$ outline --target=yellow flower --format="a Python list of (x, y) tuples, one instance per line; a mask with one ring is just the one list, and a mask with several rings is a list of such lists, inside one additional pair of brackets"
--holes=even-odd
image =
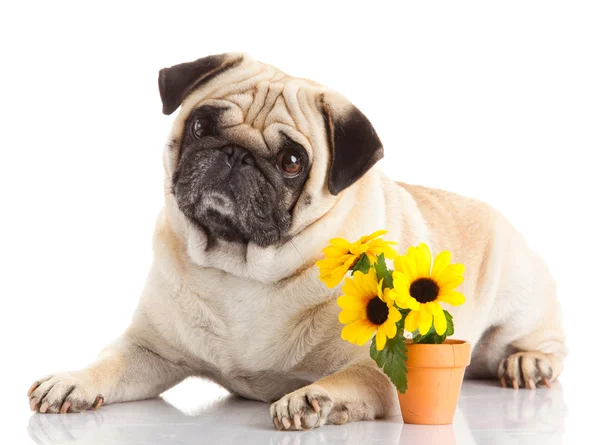
[(316, 263), (320, 270), (320, 279), (330, 288), (337, 286), (343, 279), (347, 272), (354, 267), (360, 256), (365, 253), (372, 263), (376, 262), (378, 256), (383, 253), (386, 258), (393, 259), (397, 256), (397, 252), (390, 245), (397, 243), (390, 241), (385, 241), (378, 238), (388, 232), (384, 230), (374, 232), (370, 235), (361, 237), (358, 241), (352, 243), (342, 238), (335, 238), (330, 240), (330, 245), (324, 249), (325, 259), (321, 260)]
[(367, 274), (357, 271), (350, 277), (346, 279), (342, 288), (343, 294), (337, 301), (342, 310), (339, 315), (339, 321), (345, 325), (341, 333), (342, 339), (361, 346), (371, 339), (372, 335), (376, 331), (376, 350), (383, 350), (387, 339), (395, 337), (397, 330), (396, 322), (401, 319), (401, 315), (389, 294), (389, 289), (382, 290), (383, 279), (378, 285), (375, 269), (371, 268)]
[(447, 331), (447, 321), (439, 302), (444, 302), (456, 306), (463, 304), (466, 297), (455, 289), (465, 280), (463, 276), (465, 269), (462, 264), (451, 264), (451, 254), (447, 250), (439, 253), (431, 266), (432, 259), (430, 251), (426, 244), (422, 243), (417, 247), (410, 247), (405, 256), (399, 256), (394, 260), (393, 287), (390, 294), (400, 309), (411, 309), (405, 320), (405, 329), (412, 332), (418, 329), (421, 335), (425, 335), (430, 329), (433, 323), (437, 335), (442, 335)]

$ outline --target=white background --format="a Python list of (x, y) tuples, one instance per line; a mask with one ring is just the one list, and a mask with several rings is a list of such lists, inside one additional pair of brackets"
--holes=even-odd
[(557, 280), (571, 352), (562, 381), (571, 410), (597, 389), (597, 315), (600, 310), (598, 194), (600, 190), (597, 159), (600, 148), (600, 18), (598, 2), (511, 1), (495, 2), (414, 2), (389, 9), (378, 2), (229, 3), (217, 2), (167, 3), (160, 6), (79, 2), (68, 5), (52, 2), (2, 4), (0, 11), (0, 144), (0, 303), (2, 412), (15, 416), (17, 427), (25, 425), (29, 416), (25, 393), (32, 380), (48, 372), (82, 367), (125, 328), (134, 309), (151, 260), (151, 238), (154, 221), (163, 201), (161, 154), (173, 117), (162, 116), (156, 78), (159, 68), (225, 51), (244, 51), (287, 72), (320, 81), (344, 93), (369, 116), (384, 143), (385, 157), (380, 166), (397, 180), (443, 188), (487, 201), (504, 213), (547, 261)]

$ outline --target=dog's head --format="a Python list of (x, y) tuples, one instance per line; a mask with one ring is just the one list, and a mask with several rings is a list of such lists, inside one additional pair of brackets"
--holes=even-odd
[(344, 190), (360, 180), (383, 155), (381, 143), (370, 122), (360, 111), (340, 95), (314, 82), (289, 76), (271, 66), (256, 61), (246, 55), (229, 53), (207, 57), (161, 70), (159, 76), (159, 88), (165, 114), (171, 114), (181, 105), (166, 152), (167, 187), (171, 188), (178, 208), (197, 229), (206, 233), (208, 239), (254, 244), (264, 247), (283, 242), (327, 212)]

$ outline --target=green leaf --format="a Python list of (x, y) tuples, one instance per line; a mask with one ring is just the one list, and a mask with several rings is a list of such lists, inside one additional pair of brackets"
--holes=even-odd
[(446, 318), (447, 322), (447, 325), (446, 336), (452, 336), (454, 333), (454, 327), (453, 318), (451, 314), (448, 311), (444, 310), (444, 314)]
[(418, 330), (413, 333), (413, 343), (426, 344), (440, 344), (444, 342), (446, 337), (445, 334), (441, 336), (437, 334), (432, 326), (428, 332), (424, 335), (421, 335)]
[(406, 309), (398, 308), (398, 309), (402, 316), (401, 320), (397, 323), (398, 328), (400, 329), (400, 322), (402, 325), (401, 331), (404, 332), (404, 324), (407, 316), (410, 312), (410, 309)]
[(383, 284), (383, 288), (393, 288), (393, 283), (392, 272), (388, 269), (386, 264), (384, 255), (382, 252), (377, 258), (377, 262), (373, 264), (373, 266), (377, 274), (378, 281), (384, 280)]
[(402, 325), (402, 330), (398, 330), (398, 334), (394, 338), (388, 339), (382, 351), (376, 350), (376, 341), (373, 337), (370, 350), (370, 355), (377, 364), (390, 379), (400, 393), (405, 393), (407, 389), (407, 380), (406, 376), (407, 372), (406, 361), (407, 359), (406, 354), (407, 350), (404, 336), (403, 335), (403, 322)]
[(371, 266), (371, 265), (370, 261), (368, 257), (365, 253), (361, 254), (361, 255), (356, 263), (352, 269), (352, 274), (357, 271), (361, 271), (364, 275), (368, 273)]

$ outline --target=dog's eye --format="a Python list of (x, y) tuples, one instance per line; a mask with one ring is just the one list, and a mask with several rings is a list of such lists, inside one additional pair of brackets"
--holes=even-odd
[(281, 170), (286, 177), (291, 178), (296, 176), (302, 172), (303, 166), (303, 159), (301, 155), (296, 151), (291, 149), (284, 149), (278, 156), (278, 165)]
[(193, 120), (192, 124), (191, 129), (195, 137), (199, 139), (203, 136), (207, 136), (208, 130), (209, 128), (207, 122), (200, 118), (201, 117), (197, 117)]

